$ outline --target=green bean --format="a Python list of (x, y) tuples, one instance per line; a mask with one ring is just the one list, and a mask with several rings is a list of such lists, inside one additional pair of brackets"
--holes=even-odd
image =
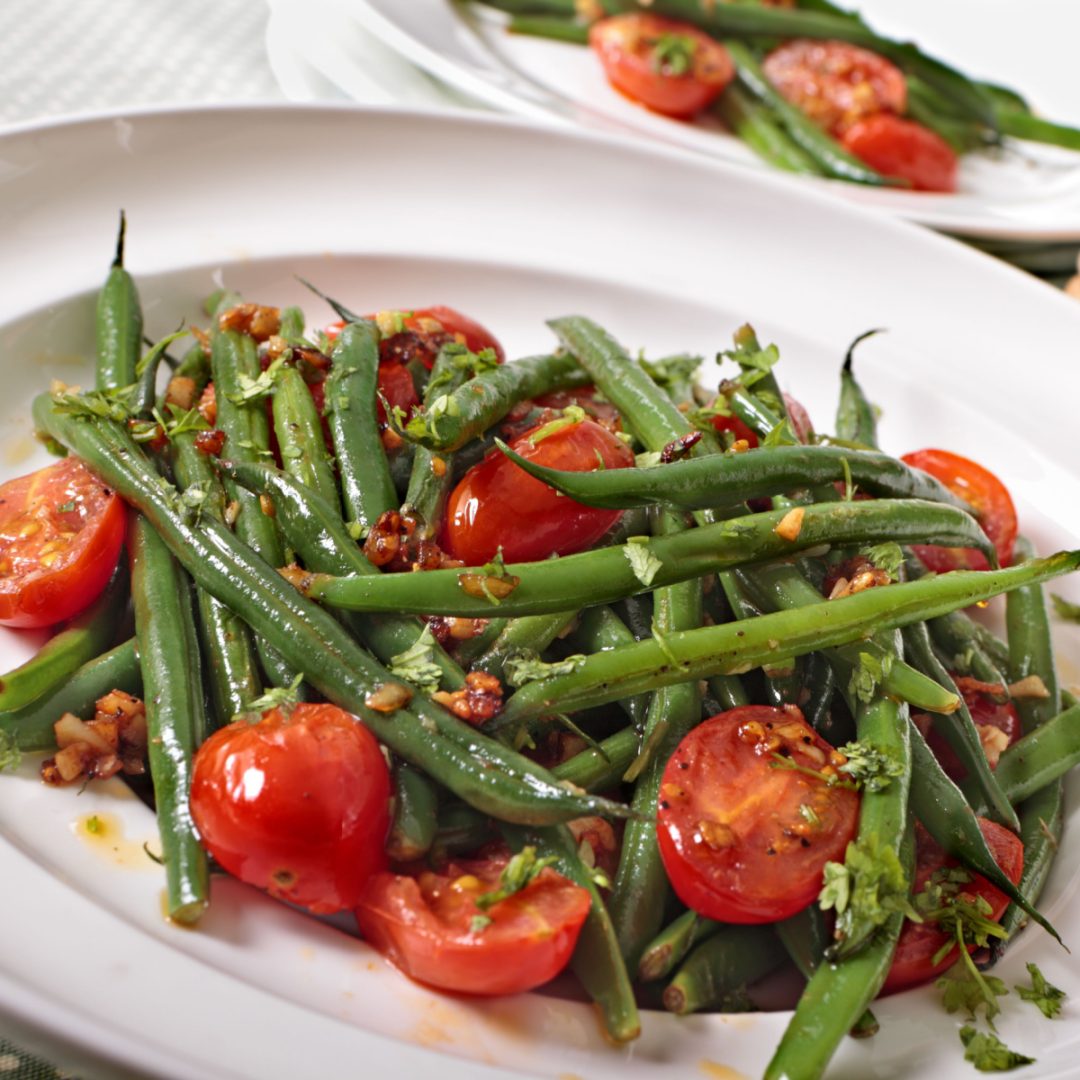
[(1052, 122), (1025, 111), (1005, 108), (999, 108), (994, 111), (1001, 134), (1018, 138), (1062, 147), (1073, 150), (1080, 150), (1080, 132), (1077, 128)]
[(878, 447), (877, 424), (877, 411), (866, 397), (854, 374), (853, 366), (854, 350), (859, 343), (881, 331), (871, 330), (859, 336), (849, 347), (841, 371), (841, 388), (835, 426), (837, 438), (874, 448)]
[[(835, 963), (819, 965), (805, 988), (790, 1022), (764, 1074), (764, 1080), (819, 1080), (843, 1038), (860, 1020), (883, 984), (889, 969), (904, 919), (903, 913), (893, 914), (864, 949)], [(901, 863), (910, 879), (914, 858), (914, 843), (912, 829), (907, 827), (900, 849)]]
[(587, 747), (572, 757), (552, 768), (552, 775), (560, 780), (569, 782), (588, 791), (603, 791), (617, 784), (638, 754), (639, 734), (630, 726), (606, 738), (593, 747)]
[(310, 391), (300, 372), (294, 367), (284, 367), (276, 376), (272, 402), (273, 422), (281, 459), (286, 472), (336, 506), (339, 501), (337, 482), (326, 450), (321, 421)]
[(528, 844), (534, 844), (540, 857), (555, 856), (554, 868), (590, 893), (592, 902), (589, 914), (582, 928), (570, 965), (585, 990), (597, 1005), (608, 1037), (618, 1043), (634, 1040), (640, 1033), (640, 1021), (629, 976), (622, 958), (607, 909), (589, 870), (582, 861), (572, 835), (564, 825), (541, 829), (525, 829), (504, 826), (502, 831), (515, 851)]
[[(636, 969), (643, 949), (662, 927), (663, 908), (669, 885), (659, 851), (655, 818), (662, 777), (669, 757), (688, 732), (701, 720), (701, 693), (697, 683), (687, 682), (658, 690), (650, 701), (644, 732), (644, 745), (651, 747), (651, 755), (636, 779), (631, 805), (641, 819), (628, 821), (623, 835), (618, 868), (610, 900), (611, 918), (622, 954), (629, 968)], [(703, 617), (701, 580), (692, 580), (657, 590), (654, 599), (654, 634), (661, 635), (699, 628)], [(655, 529), (658, 536), (685, 534), (685, 524), (678, 514), (668, 512), (660, 516)]]
[[(1012, 805), (1019, 805), (1061, 777), (1080, 761), (1080, 707), (1073, 706), (1033, 729), (1003, 752), (994, 773), (995, 778)], [(986, 809), (978, 789), (969, 776), (959, 785), (978, 815), (985, 815)]]
[(54, 723), (66, 712), (72, 712), (87, 720), (93, 713), (96, 700), (115, 689), (138, 695), (141, 691), (142, 682), (134, 639), (130, 639), (101, 656), (85, 663), (54, 690), (16, 711), (0, 713), (0, 731), (11, 737), (18, 749), (29, 752), (55, 749)]
[(570, 18), (576, 15), (576, 10), (575, 0), (481, 0), (485, 5), (513, 16), (526, 15), (545, 15), (555, 17), (561, 16), (565, 18)]
[[(260, 695), (262, 689), (250, 629), (237, 615), (202, 588), (196, 588), (196, 601), (203, 658), (206, 664), (213, 715), (216, 725), (228, 723)], [(218, 521), (224, 521), (224, 489), (206, 454), (196, 448), (194, 432), (177, 434), (173, 439), (173, 467), (179, 486), (187, 492), (200, 491), (199, 512), (211, 514)]]
[(21, 709), (40, 698), (53, 694), (75, 671), (111, 645), (127, 606), (128, 590), (128, 574), (126, 564), (121, 560), (104, 591), (92, 605), (71, 620), (64, 629), (47, 641), (35, 655), (19, 666), (0, 677), (0, 712), (9, 712)]
[(188, 801), (194, 752), (206, 731), (203, 691), (188, 580), (146, 518), (139, 514), (128, 533), (136, 627), (147, 717), (149, 761), (165, 866), (169, 918), (187, 924), (197, 922), (208, 902), (208, 861), (194, 827)]
[[(764, 692), (768, 704), (779, 706), (786, 702), (794, 703), (797, 682), (795, 661), (790, 659), (778, 664), (764, 665), (761, 670), (764, 683)], [(735, 620), (758, 618), (763, 611), (751, 601), (736, 574), (729, 572), (718, 574), (719, 582)], [(733, 676), (717, 676), (713, 678), (738, 678)]]
[[(611, 607), (599, 605), (584, 610), (580, 615), (577, 625), (571, 632), (568, 638), (572, 651), (587, 654), (602, 652), (634, 643), (636, 638)], [(649, 695), (638, 695), (622, 699), (617, 703), (624, 709), (634, 725), (635, 729), (640, 731), (644, 726), (649, 703)]]
[(804, 175), (821, 176), (823, 171), (814, 158), (795, 142), (782, 125), (778, 123), (772, 110), (753, 98), (740, 83), (733, 83), (725, 90), (714, 106), (728, 128), (765, 161), (780, 169)]
[(435, 866), (456, 856), (475, 853), (484, 845), (496, 838), (493, 820), (464, 803), (453, 803), (440, 808), (435, 835), (430, 850), (430, 860)]
[(935, 478), (887, 455), (869, 451), (856, 451), (830, 446), (779, 446), (756, 449), (752, 452), (685, 459), (649, 468), (632, 468), (576, 472), (554, 469), (526, 460), (499, 441), (499, 448), (524, 471), (577, 501), (592, 506), (614, 509), (651, 505), (670, 505), (689, 510), (726, 505), (745, 498), (778, 495), (795, 489), (850, 480), (871, 494), (893, 498), (927, 500), (970, 511), (968, 506)]
[(437, 833), (437, 795), (431, 781), (424, 775), (407, 764), (398, 763), (393, 771), (394, 791), (394, 812), (386, 847), (387, 857), (398, 862), (407, 862), (424, 857), (431, 848)]
[(333, 366), (326, 382), (325, 409), (332, 435), (341, 483), (342, 500), (347, 520), (369, 526), (384, 512), (398, 507), (398, 500), (380, 433), (377, 414), (377, 400), (379, 349), (379, 333), (374, 323), (366, 320), (348, 322), (337, 338), (332, 352)]
[[(286, 474), (266, 465), (227, 461), (217, 463), (221, 472), (244, 487), (273, 498), (277, 522), (288, 542), (310, 571), (378, 575), (379, 571), (367, 560), (342, 521), (336, 508)], [(386, 614), (348, 621), (350, 630), (384, 662), (410, 649), (418, 640), (425, 626), (420, 619), (406, 615)], [(442, 687), (451, 691), (464, 686), (464, 672), (439, 644), (431, 643), (431, 662), (440, 667)]]
[(918, 669), (961, 698), (959, 706), (949, 717), (936, 716), (933, 722), (935, 730), (943, 736), (969, 777), (972, 784), (994, 818), (1013, 831), (1019, 831), (1019, 820), (990, 766), (971, 715), (950, 674), (934, 654), (925, 624), (915, 624), (904, 629), (905, 654)]
[[(1043, 589), (1031, 585), (1007, 601), (1006, 610), (1009, 644), (1009, 678), (1015, 680), (1034, 674), (1040, 677), (1048, 692), (1048, 698), (1017, 700), (1016, 706), (1026, 733), (1037, 735), (1060, 710), (1063, 696), (1057, 674)], [(1024, 867), (1019, 886), (1020, 893), (1032, 905), (1037, 903), (1047, 880), (1062, 832), (1064, 816), (1064, 782), (1058, 779), (1031, 796), (1020, 807), (1020, 837), (1024, 844)], [(1015, 902), (1005, 912), (1000, 924), (1010, 935), (1026, 924), (1028, 914)], [(1013, 561), (1029, 563), (1034, 557), (1034, 551), (1026, 538), (1018, 536)]]
[(121, 210), (115, 257), (97, 300), (96, 331), (96, 387), (100, 390), (109, 390), (127, 386), (135, 382), (137, 365), (141, 350), (143, 318), (137, 290), (131, 275), (124, 269), (124, 249), (127, 218)]
[[(512, 729), (524, 721), (556, 710), (568, 713), (614, 701), (628, 695), (720, 673), (739, 673), (793, 656), (860, 641), (877, 632), (924, 620), (942, 611), (963, 607), (1004, 591), (1069, 572), (1080, 566), (1080, 552), (1071, 552), (996, 571), (960, 571), (928, 579), (869, 590), (818, 605), (774, 612), (746, 624), (732, 623), (667, 635), (661, 643), (655, 639), (588, 657), (574, 672), (527, 684), (510, 697), (493, 726), (499, 730)], [(903, 664), (894, 664), (892, 671), (903, 670)]]
[(76, 452), (119, 494), (148, 516), (174, 555), (197, 582), (252, 623), (329, 699), (352, 713), (395, 753), (421, 768), (460, 797), (496, 817), (537, 825), (595, 813), (624, 816), (628, 809), (593, 796), (576, 794), (557, 784), (547, 771), (421, 697), (387, 715), (368, 707), (367, 698), (392, 682), (383, 668), (361, 649), (330, 615), (311, 604), (226, 529), (206, 515), (194, 524), (184, 512), (175, 492), (156, 475), (122, 425), (99, 417), (56, 412), (51, 395), (40, 395), (32, 407), (38, 427)]
[(445, 408), (435, 423), (429, 418), (417, 425), (411, 424), (401, 433), (409, 440), (435, 451), (454, 451), (480, 435), (500, 420), (518, 403), (550, 392), (589, 385), (589, 377), (570, 356), (540, 355), (502, 365), (478, 375), (448, 396)]
[(540, 654), (577, 619), (577, 610), (542, 615), (526, 616), (506, 621), (495, 641), (473, 662), (472, 669), (486, 672), (505, 682), (505, 668), (507, 661), (524, 652)]
[[(649, 588), (657, 588), (716, 572), (788, 556), (824, 543), (855, 544), (886, 539), (903, 540), (937, 537), (939, 543), (987, 548), (988, 542), (969, 515), (954, 508), (929, 502), (896, 500), (822, 504), (802, 508), (795, 536), (787, 510), (772, 511), (728, 520), (675, 535), (536, 562), (487, 567), (429, 571), (422, 574), (338, 577), (316, 575), (304, 583), (305, 594), (343, 609), (361, 611), (391, 611), (478, 617), (544, 614), (613, 601)], [(493, 599), (492, 590), (504, 593)]]
[(683, 963), (663, 994), (663, 1004), (668, 1011), (683, 1016), (723, 1003), (726, 996), (756, 981), (780, 965), (786, 954), (770, 927), (723, 927), (695, 947)]
[(723, 924), (699, 915), (692, 910), (688, 910), (667, 925), (643, 950), (637, 969), (638, 979), (644, 982), (661, 980), (669, 976), (694, 947), (718, 932)]
[[(441, 453), (422, 446), (416, 446), (405, 502), (421, 519), (420, 531), (423, 537), (433, 539), (439, 532), (444, 510), (453, 482), (452, 455), (449, 451)], [(460, 363), (462, 346), (455, 345), (453, 349), (443, 348), (435, 362), (423, 399), (425, 412), (431, 413), (438, 399), (453, 392), (466, 382), (469, 373)]]
[(971, 870), (982, 875), (1019, 905), (1060, 943), (1061, 939), (1051, 925), (1034, 909), (1033, 905), (1000, 869), (988, 846), (972, 809), (955, 783), (947, 776), (917, 727), (911, 723), (912, 758), (911, 799), (914, 813), (941, 847)]
[(507, 26), (508, 32), (519, 35), (537, 37), (580, 45), (588, 45), (589, 27), (573, 18), (539, 15), (513, 15)]
[(810, 157), (821, 173), (827, 177), (874, 186), (897, 186), (897, 181), (881, 174), (844, 149), (840, 144), (808, 117), (805, 112), (790, 103), (772, 86), (750, 49), (742, 42), (727, 40), (725, 45), (735, 64), (739, 84), (773, 113), (796, 145)]

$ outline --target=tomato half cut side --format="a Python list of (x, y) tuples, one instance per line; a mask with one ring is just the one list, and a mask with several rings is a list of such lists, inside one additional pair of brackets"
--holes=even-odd
[[(952, 948), (935, 964), (934, 957), (953, 939), (931, 922), (916, 923), (905, 920), (890, 969), (881, 992), (886, 994), (929, 981), (948, 969), (959, 957), (959, 946)], [(1024, 858), (1023, 844), (1015, 834), (994, 822), (979, 817), (979, 825), (993, 857), (1008, 879), (1017, 885), (1023, 872)], [(914, 893), (921, 892), (936, 872), (959, 865), (956, 860), (948, 857), (921, 825), (916, 826), (916, 863)], [(998, 922), (1009, 904), (1008, 897), (979, 874), (971, 874), (970, 882), (962, 886), (962, 895), (983, 898), (991, 907), (987, 917)]]
[(845, 131), (841, 140), (844, 148), (884, 176), (906, 182), (916, 191), (947, 193), (955, 192), (957, 185), (958, 157), (947, 142), (933, 131), (915, 122), (885, 112), (859, 120)]
[[(571, 500), (525, 472), (496, 449), (466, 473), (450, 495), (439, 543), (443, 551), (471, 566), (484, 565), (501, 549), (506, 562), (534, 561), (584, 550), (600, 539), (619, 518), (621, 512), (588, 507)], [(554, 468), (575, 471), (596, 470), (601, 459), (606, 469), (632, 466), (635, 458), (626, 444), (608, 429), (587, 418), (545, 434), (543, 424), (514, 439), (510, 447), (526, 459)]]
[[(995, 547), (1000, 565), (1004, 567), (1011, 564), (1018, 525), (1015, 507), (1008, 489), (992, 472), (972, 460), (946, 450), (930, 448), (903, 454), (902, 461), (933, 476), (971, 505), (977, 513), (984, 531)], [(975, 549), (913, 545), (915, 552), (930, 570), (941, 573), (959, 569), (985, 570), (989, 565), (985, 557)]]
[(825, 862), (842, 859), (847, 844), (855, 835), (860, 800), (857, 792), (786, 766), (785, 762), (816, 772), (835, 769), (846, 760), (806, 723), (798, 709), (751, 705), (729, 710), (702, 723), (684, 738), (667, 764), (661, 781), (657, 825), (660, 853), (673, 889), (686, 905), (706, 917), (733, 923), (768, 923), (789, 917), (809, 905), (821, 891)]
[(655, 112), (677, 119), (689, 118), (711, 104), (734, 78), (735, 69), (728, 53), (721, 43), (689, 24), (649, 14), (627, 13), (599, 20), (590, 28), (589, 43), (599, 59), (609, 83), (619, 92)]
[(887, 59), (871, 51), (841, 41), (796, 39), (781, 45), (768, 54), (763, 63), (763, 69), (768, 79), (784, 98), (799, 108), (813, 121), (834, 136), (840, 136), (855, 123), (867, 117), (881, 113), (904, 113), (907, 100), (907, 85), (902, 71)]
[(200, 746), (194, 762), (190, 800), (192, 814), (204, 846), (221, 866), (236, 877), (317, 914), (328, 914), (354, 907), (369, 877), (385, 868), (384, 842), (389, 828), (390, 778), (378, 741), (354, 717), (334, 705), (301, 703), (289, 712), (269, 709), (256, 724), (241, 720), (217, 731)]
[(363, 936), (410, 978), (439, 989), (475, 995), (497, 995), (525, 992), (548, 982), (567, 965), (591, 905), (590, 893), (548, 867), (522, 890), (483, 910), (476, 903), (478, 896), (497, 888), (506, 857), (450, 864), (441, 871), (421, 870), (413, 875), (384, 872), (373, 877), (354, 911)]
[(119, 559), (126, 528), (126, 513), (123, 501), (103, 484), (79, 458), (70, 458), (0, 485), (0, 624), (16, 627), (46, 627), (68, 619), (90, 605), (105, 588)]

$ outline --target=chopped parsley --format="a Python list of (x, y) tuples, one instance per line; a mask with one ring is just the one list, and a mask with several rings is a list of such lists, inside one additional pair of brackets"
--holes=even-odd
[(1021, 1066), (1034, 1063), (1035, 1059), (1018, 1053), (1009, 1049), (994, 1034), (978, 1032), (974, 1027), (968, 1025), (960, 1029), (959, 1036), (965, 1048), (965, 1059), (973, 1064), (977, 1070), (987, 1072), (999, 1072), (1008, 1071)]
[(13, 735), (6, 731), (0, 729), (0, 771), (7, 769), (13, 770), (18, 768), (21, 762), (21, 752)]
[(894, 756), (868, 743), (867, 742), (849, 742), (838, 750), (849, 760), (839, 767), (839, 771), (848, 774), (864, 791), (877, 792), (888, 786), (892, 779), (903, 775), (904, 767)]
[(1051, 594), (1051, 599), (1055, 613), (1060, 619), (1071, 622), (1080, 623), (1080, 604), (1072, 603), (1066, 600), (1058, 594)]
[(536, 848), (530, 844), (511, 857), (500, 877), (499, 885), (494, 889), (482, 894), (475, 899), (476, 906), (485, 912), (496, 904), (527, 888), (545, 868), (553, 864), (556, 860), (555, 856), (537, 857)]
[(255, 378), (244, 372), (237, 372), (238, 388), (236, 392), (227, 395), (230, 401), (238, 405), (247, 405), (264, 399), (272, 394), (278, 372), (284, 367), (284, 359), (279, 357)]
[(654, 71), (668, 75), (679, 77), (688, 75), (693, 71), (695, 54), (698, 46), (696, 39), (691, 35), (668, 32), (660, 35), (652, 42), (652, 58), (651, 65)]
[(1020, 999), (1033, 1003), (1049, 1020), (1057, 1017), (1061, 1013), (1062, 1004), (1066, 997), (1065, 992), (1049, 983), (1034, 962), (1029, 962), (1026, 966), (1032, 981), (1032, 987), (1015, 986)]
[(585, 662), (586, 658), (584, 654), (576, 654), (557, 661), (544, 662), (534, 650), (523, 649), (508, 657), (504, 666), (507, 682), (514, 687), (519, 687), (527, 683), (555, 676), (572, 674)]
[(442, 672), (440, 668), (434, 661), (436, 641), (429, 626), (425, 625), (419, 636), (412, 646), (390, 658), (389, 671), (395, 677), (410, 682), (426, 692), (431, 693), (439, 688)]
[(304, 673), (297, 673), (289, 687), (274, 687), (267, 690), (260, 696), (251, 701), (243, 711), (234, 718), (251, 721), (258, 720), (263, 712), (276, 709), (287, 717), (299, 703), (299, 689), (304, 678)]
[(630, 564), (631, 569), (635, 577), (646, 587), (651, 586), (657, 574), (663, 567), (662, 561), (655, 556), (649, 546), (650, 542), (648, 537), (631, 537), (623, 547), (623, 551)]
[(848, 689), (852, 697), (865, 704), (873, 699), (879, 687), (891, 670), (893, 663), (893, 655), (886, 653), (859, 652), (859, 661), (852, 673)]

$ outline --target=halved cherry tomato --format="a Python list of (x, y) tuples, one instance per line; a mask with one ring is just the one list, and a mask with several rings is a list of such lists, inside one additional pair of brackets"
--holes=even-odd
[(592, 902), (588, 892), (548, 867), (523, 889), (483, 911), (476, 903), (477, 897), (498, 887), (506, 856), (494, 859), (454, 863), (439, 873), (424, 869), (411, 876), (383, 872), (371, 879), (355, 909), (357, 921), (364, 938), (412, 979), (441, 989), (477, 995), (495, 995), (525, 992), (550, 980), (566, 967)]
[(0, 624), (17, 627), (46, 627), (64, 620), (86, 608), (103, 590), (117, 564), (124, 538), (126, 515), (123, 500), (106, 488), (79, 458), (72, 457), (0, 486)]
[[(1015, 508), (1007, 488), (993, 473), (971, 460), (949, 451), (938, 449), (925, 449), (903, 455), (901, 460), (932, 475), (976, 510), (985, 533), (994, 545), (1001, 566), (1010, 566), (1018, 526)], [(915, 551), (931, 570), (940, 573), (958, 569), (988, 569), (987, 559), (974, 549), (914, 546)]]
[(758, 436), (740, 419), (734, 415), (718, 415), (711, 416), (710, 423), (718, 433), (730, 432), (735, 441), (744, 440), (750, 448), (757, 448), (759, 444)]
[[(952, 948), (936, 965), (932, 959), (951, 939), (933, 923), (905, 921), (889, 973), (881, 993), (889, 993), (930, 980), (949, 968), (959, 957), (959, 947)], [(993, 857), (1008, 879), (1015, 884), (1019, 882), (1023, 870), (1024, 852), (1022, 843), (1012, 832), (987, 819), (979, 818), (979, 825)], [(917, 825), (916, 840), (915, 892), (922, 891), (933, 874), (938, 870), (959, 865), (956, 860), (947, 856), (921, 825)], [(962, 886), (962, 894), (985, 899), (992, 909), (987, 918), (998, 921), (1009, 904), (1008, 897), (979, 874), (972, 874), (970, 882)]]
[(791, 424), (795, 435), (802, 444), (809, 444), (814, 433), (813, 425), (807, 409), (802, 403), (786, 392), (782, 394)]
[(649, 14), (629, 13), (598, 20), (590, 28), (589, 43), (598, 56), (611, 85), (626, 96), (654, 111), (673, 118), (689, 118), (713, 102), (733, 79), (736, 70), (727, 51), (721, 44), (692, 25)]
[(914, 121), (883, 112), (858, 121), (846, 130), (841, 140), (843, 147), (884, 176), (907, 181), (914, 190), (949, 193), (956, 191), (958, 158), (948, 143), (933, 131)]
[[(493, 558), (501, 547), (506, 562), (533, 561), (580, 551), (594, 544), (618, 519), (621, 512), (582, 506), (532, 477), (496, 449), (466, 473), (450, 495), (439, 545), (443, 551), (471, 566), (482, 565)], [(625, 443), (599, 424), (587, 419), (569, 423), (534, 443), (530, 440), (548, 425), (536, 427), (513, 441), (510, 447), (526, 459), (554, 468), (575, 471), (591, 471), (602, 461), (606, 469), (632, 466), (635, 457)]]
[(726, 711), (700, 724), (683, 739), (665, 767), (660, 790), (657, 829), (661, 857), (674, 890), (686, 905), (706, 917), (732, 923), (765, 923), (784, 919), (809, 905), (821, 890), (825, 862), (841, 859), (848, 843), (855, 835), (860, 799), (855, 792), (784, 766), (780, 758), (812, 771), (834, 770), (844, 760), (806, 723), (799, 709), (750, 705)]
[(782, 44), (768, 55), (762, 65), (766, 76), (784, 98), (798, 107), (820, 126), (837, 137), (859, 120), (882, 112), (903, 113), (906, 107), (907, 91), (904, 75), (893, 63), (878, 54), (842, 41), (797, 39)]
[(384, 844), (389, 826), (390, 778), (378, 741), (353, 717), (334, 705), (301, 703), (287, 714), (277, 709), (267, 711), (256, 724), (240, 720), (214, 733), (198, 750), (194, 765), (190, 798), (192, 815), (206, 849), (227, 871), (277, 897), (322, 915), (354, 907), (369, 878), (385, 868)]
[[(989, 693), (968, 689), (961, 683), (960, 688), (966, 704), (982, 740), (991, 768), (996, 767), (1000, 753), (1020, 737), (1021, 725), (1017, 711), (1012, 702), (997, 703)], [(953, 722), (952, 717), (934, 717), (926, 737), (929, 745), (946, 773), (957, 782), (966, 777), (966, 771), (949, 744), (939, 730), (939, 726)]]

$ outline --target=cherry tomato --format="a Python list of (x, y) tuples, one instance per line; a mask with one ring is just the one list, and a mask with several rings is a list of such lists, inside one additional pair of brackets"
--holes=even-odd
[(414, 980), (442, 989), (477, 995), (497, 995), (524, 992), (546, 983), (563, 969), (570, 958), (592, 901), (588, 892), (548, 867), (523, 889), (483, 911), (476, 903), (477, 897), (498, 887), (501, 872), (506, 863), (506, 856), (500, 858), (451, 864), (440, 873), (422, 869), (414, 875), (377, 874), (368, 884), (354, 912), (362, 934), (380, 952)]
[(709, 419), (711, 424), (718, 433), (730, 432), (735, 441), (745, 440), (750, 448), (756, 448), (760, 445), (757, 435), (740, 419), (734, 415), (715, 415)]
[[(1001, 752), (1019, 738), (1021, 731), (1021, 723), (1013, 702), (997, 703), (989, 693), (966, 689), (961, 682), (960, 688), (969, 711), (979, 733), (992, 768), (996, 767)], [(966, 771), (949, 744), (939, 730), (939, 726), (952, 722), (950, 717), (934, 717), (926, 737), (929, 745), (945, 771), (953, 780), (960, 781), (966, 776)]]
[(783, 398), (794, 433), (801, 443), (808, 444), (814, 433), (814, 428), (807, 409), (797, 399), (783, 391)]
[[(935, 965), (933, 958), (951, 938), (933, 923), (905, 921), (889, 973), (881, 993), (889, 993), (930, 980), (949, 968), (959, 958), (959, 947), (954, 947)], [(979, 818), (980, 829), (998, 866), (1014, 884), (1019, 882), (1023, 869), (1024, 852), (1022, 843), (1012, 832), (989, 820)], [(933, 874), (940, 869), (958, 866), (957, 861), (947, 856), (921, 825), (917, 825), (915, 892), (922, 891)], [(970, 882), (962, 886), (962, 894), (985, 899), (992, 909), (987, 918), (998, 921), (1009, 904), (1008, 897), (980, 875), (972, 874)]]
[(621, 417), (616, 407), (598, 394), (594, 386), (586, 386), (568, 390), (553, 391), (535, 398), (532, 403), (538, 407), (559, 411), (574, 405), (581, 407), (591, 418), (613, 431), (622, 430)]
[[(1015, 508), (1008, 490), (994, 474), (971, 460), (946, 450), (926, 449), (905, 454), (901, 460), (932, 475), (976, 510), (985, 533), (994, 545), (1001, 566), (1010, 566), (1018, 526)], [(940, 573), (958, 569), (988, 569), (986, 557), (974, 549), (915, 546), (914, 550), (930, 569)]]
[(53, 625), (82, 611), (102, 592), (117, 564), (124, 538), (126, 513), (121, 499), (106, 488), (80, 459), (73, 457), (0, 485), (0, 624), (17, 627), (43, 627)]
[(383, 398), (391, 409), (398, 406), (408, 415), (413, 407), (419, 404), (420, 400), (417, 394), (412, 376), (406, 366), (392, 362), (379, 363), (377, 378), (380, 397), (377, 403), (377, 416), (380, 427), (386, 426), (386, 410), (383, 403)]
[(333, 705), (301, 703), (287, 714), (278, 709), (268, 710), (256, 724), (240, 720), (214, 733), (198, 750), (194, 765), (190, 798), (192, 815), (205, 847), (228, 872), (274, 896), (322, 915), (354, 907), (369, 877), (385, 868), (384, 844), (389, 825), (390, 778), (385, 761), (375, 738), (354, 717)]
[(904, 113), (906, 106), (906, 81), (901, 70), (882, 56), (845, 42), (796, 39), (779, 46), (766, 57), (763, 66), (766, 76), (784, 98), (798, 107), (825, 130), (838, 137), (860, 119), (880, 113)]
[[(537, 561), (555, 554), (570, 554), (592, 546), (619, 518), (620, 512), (582, 506), (532, 477), (496, 449), (466, 473), (450, 495), (439, 545), (445, 552), (473, 567), (490, 561), (501, 547), (506, 562)], [(533, 443), (531, 439), (549, 425), (535, 427), (509, 444), (522, 457), (553, 468), (587, 472), (598, 467), (601, 458), (605, 468), (626, 468), (634, 463), (634, 455), (622, 440), (594, 421), (588, 419), (570, 423)]]
[(590, 28), (589, 43), (599, 58), (609, 83), (624, 95), (658, 113), (675, 118), (689, 118), (713, 102), (734, 78), (734, 66), (724, 46), (691, 25), (649, 14), (629, 13), (598, 20)]
[(907, 181), (915, 190), (950, 193), (957, 189), (958, 157), (947, 142), (934, 132), (920, 124), (891, 114), (882, 113), (864, 118), (847, 129), (841, 140), (843, 147), (884, 176)]
[(782, 765), (779, 757), (816, 772), (843, 764), (831, 746), (806, 723), (798, 709), (750, 705), (726, 711), (700, 724), (683, 739), (665, 767), (660, 790), (657, 832), (661, 857), (674, 890), (686, 905), (706, 917), (733, 923), (765, 923), (784, 919), (810, 904), (821, 890), (825, 862), (843, 859), (845, 848), (855, 834), (860, 800), (855, 792)]

